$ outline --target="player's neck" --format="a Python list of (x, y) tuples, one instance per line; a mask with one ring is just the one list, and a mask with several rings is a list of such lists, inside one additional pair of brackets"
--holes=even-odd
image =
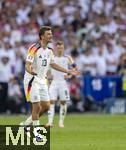
[(57, 55), (57, 57), (62, 57), (62, 55)]
[(59, 53), (58, 52), (57, 57), (62, 57), (63, 55), (62, 51), (61, 53)]
[(47, 48), (48, 43), (42, 40), (40, 42), (42, 48), (45, 49)]

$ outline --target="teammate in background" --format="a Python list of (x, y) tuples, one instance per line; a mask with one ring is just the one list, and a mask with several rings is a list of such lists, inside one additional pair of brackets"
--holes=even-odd
[[(50, 102), (50, 109), (48, 113), (48, 121), (47, 126), (53, 127), (53, 122), (55, 111), (55, 103), (58, 99), (59, 97), (60, 103), (59, 121), (59, 127), (64, 127), (64, 120), (67, 110), (67, 101), (71, 100), (70, 99), (69, 91), (66, 79), (65, 79), (67, 75), (68, 74), (60, 72), (53, 69), (51, 69), (52, 81), (49, 87), (49, 93), (51, 101)], [(57, 41), (56, 44), (56, 55), (54, 59), (54, 62), (67, 69), (68, 69), (69, 66), (72, 66), (72, 69), (73, 67), (75, 71), (77, 69), (75, 64), (73, 62), (72, 58), (69, 56), (64, 56), (64, 42), (62, 41)]]
[[(47, 26), (44, 26), (40, 28), (39, 35), (39, 42), (35, 43), (29, 47), (27, 56), (25, 69), (26, 69), (24, 77), (24, 88), (26, 96), (27, 101), (32, 103), (32, 115), (24, 122), (20, 123), (20, 125), (25, 125), (25, 126), (29, 125), (33, 123), (34, 126), (38, 126), (40, 125), (40, 121), (39, 120), (40, 116), (50, 108), (50, 99), (48, 93), (48, 88), (46, 82), (46, 75), (49, 68), (51, 66), (52, 68), (62, 72), (67, 73), (74, 75), (77, 75), (78, 73), (77, 71), (69, 70), (59, 66), (58, 64), (54, 63), (54, 56), (52, 51), (48, 46), (47, 48), (48, 43), (52, 41), (52, 34), (51, 27)], [(42, 140), (40, 139), (39, 134), (35, 136), (37, 140)]]

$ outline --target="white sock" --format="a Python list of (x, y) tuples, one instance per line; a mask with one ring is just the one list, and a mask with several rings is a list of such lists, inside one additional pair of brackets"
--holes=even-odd
[(28, 117), (24, 123), (24, 125), (31, 125), (32, 123), (32, 116), (31, 116), (29, 117)]
[(33, 120), (33, 126), (35, 126), (33, 132), (35, 136), (38, 136), (39, 135), (38, 131), (40, 130), (39, 124), (40, 126), (40, 121), (38, 120)]
[(64, 105), (60, 104), (60, 108), (59, 121), (60, 122), (64, 123), (64, 119), (66, 115), (67, 109), (67, 104)]
[(33, 120), (33, 126), (39, 126), (40, 125), (40, 121), (38, 120)]
[(53, 122), (55, 111), (55, 105), (53, 104), (50, 105), (50, 110), (48, 112), (48, 122), (49, 124), (53, 124)]

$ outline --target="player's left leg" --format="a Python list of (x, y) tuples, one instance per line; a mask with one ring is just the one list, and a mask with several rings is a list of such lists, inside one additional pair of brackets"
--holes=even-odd
[(64, 121), (67, 111), (67, 106), (66, 101), (61, 100), (60, 102), (60, 106), (59, 119), (59, 127), (63, 128), (64, 126)]

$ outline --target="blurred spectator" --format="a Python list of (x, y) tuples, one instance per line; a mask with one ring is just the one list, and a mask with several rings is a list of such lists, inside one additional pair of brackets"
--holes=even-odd
[(15, 46), (16, 41), (17, 42), (21, 42), (22, 40), (22, 34), (18, 27), (16, 23), (16, 19), (15, 21), (14, 19), (11, 25), (11, 30), (10, 41), (11, 45)]
[(74, 110), (75, 112), (75, 110), (79, 110), (81, 112), (85, 111), (84, 110), (82, 98), (82, 94), (81, 91), (82, 85), (80, 84), (80, 80), (75, 77), (72, 77), (70, 83), (70, 90), (71, 100), (73, 105), (72, 106)]
[(16, 13), (17, 13), (16, 17), (17, 15), (16, 20), (19, 25), (25, 23), (29, 22), (29, 19), (28, 14), (30, 13), (31, 9), (32, 8), (28, 5), (25, 5), (21, 3), (18, 5), (18, 8)]
[(0, 112), (5, 112), (6, 108), (6, 102), (8, 94), (8, 83), (12, 76), (11, 69), (11, 65), (10, 60), (7, 54), (3, 54), (0, 58)]
[(42, 1), (45, 6), (53, 6), (57, 4), (58, 0), (50, 0), (46, 1), (48, 0), (44, 0)]
[(9, 58), (10, 68), (12, 73), (16, 72), (15, 71), (15, 64), (16, 66), (15, 62), (16, 62), (15, 54), (14, 50), (13, 50), (11, 45), (7, 42), (5, 42), (2, 49), (1, 48), (0, 54), (0, 58), (4, 55), (5, 55)]
[(120, 56), (119, 66), (118, 64), (118, 71), (117, 69), (118, 73), (122, 76), (122, 88), (124, 92), (124, 96), (126, 96), (126, 52), (124, 53)]
[(122, 75), (126, 75), (126, 52), (124, 53), (120, 56), (120, 58), (117, 71), (118, 71), (118, 73)]
[(98, 53), (96, 61), (97, 59), (97, 69), (96, 67), (97, 71), (97, 75), (101, 76), (105, 76), (106, 75), (106, 71), (107, 65), (106, 67), (106, 62), (104, 54), (104, 46), (102, 43), (98, 48)]
[(107, 70), (107, 74), (110, 75), (116, 74), (117, 70), (117, 68), (119, 61), (119, 57), (116, 52), (115, 50), (114, 52), (114, 48), (112, 44), (110, 43), (108, 43), (107, 46), (107, 53), (105, 57), (106, 58)]
[(88, 46), (84, 52), (84, 54), (80, 56), (80, 63), (81, 69), (84, 74), (95, 76), (97, 74), (96, 69), (97, 65), (97, 61), (96, 58), (98, 58), (94, 55), (93, 54), (92, 50), (90, 46)]
[(7, 107), (7, 111), (10, 111), (12, 113), (19, 113), (21, 110), (21, 102), (22, 94), (20, 89), (20, 85), (19, 85), (17, 80), (14, 76), (10, 81), (8, 87), (8, 94), (7, 105), (6, 103)]

